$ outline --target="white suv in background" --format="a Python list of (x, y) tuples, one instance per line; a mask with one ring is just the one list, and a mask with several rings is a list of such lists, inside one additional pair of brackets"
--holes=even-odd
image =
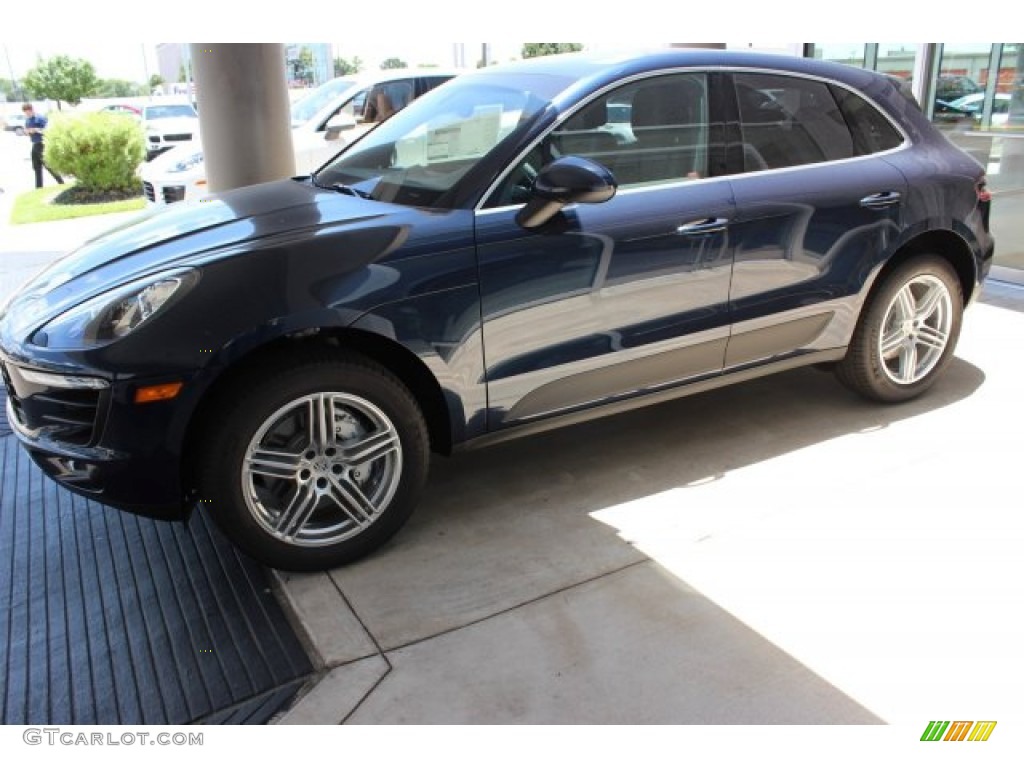
[[(369, 130), (379, 121), (367, 107), (367, 98), (377, 104), (376, 94), (381, 93), (394, 111), (400, 110), (414, 99), (456, 76), (458, 71), (429, 68), (422, 70), (386, 70), (369, 74), (364, 73), (332, 79), (297, 100), (290, 106), (293, 144), (297, 173), (305, 174), (316, 170), (354, 139)], [(142, 165), (140, 171), (147, 200), (151, 206), (193, 200), (208, 192), (201, 141), (196, 140), (177, 147)]]
[(198, 115), (192, 104), (187, 101), (161, 101), (145, 103), (142, 110), (142, 120), (146, 138), (147, 160), (151, 160), (166, 151), (183, 144), (198, 139), (199, 131)]

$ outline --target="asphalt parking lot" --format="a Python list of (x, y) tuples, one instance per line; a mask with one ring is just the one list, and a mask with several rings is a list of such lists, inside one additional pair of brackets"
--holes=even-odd
[[(919, 401), (885, 408), (857, 399), (820, 370), (801, 370), (433, 463), (424, 504), (389, 546), (365, 561), (320, 575), (271, 575), (317, 664), (314, 682), (281, 719), (287, 723), (920, 723), (948, 716), (1011, 721), (1023, 715), (1019, 697), (1021, 631), (1015, 609), (1024, 600), (1024, 526), (1020, 519), (1024, 291), (994, 280), (985, 301), (968, 310), (956, 359), (937, 387)], [(0, 224), (0, 280), (12, 285), (103, 222), (11, 228)], [(12, 569), (0, 573), (0, 594), (18, 595)], [(123, 586), (129, 598), (149, 587)]]

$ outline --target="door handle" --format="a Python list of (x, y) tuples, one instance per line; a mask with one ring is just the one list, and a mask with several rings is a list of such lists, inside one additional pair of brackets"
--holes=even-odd
[(887, 192), (882, 192), (870, 195), (860, 200), (860, 206), (871, 209), (882, 209), (899, 203), (901, 199), (900, 192), (889, 191)]
[(708, 217), (703, 219), (692, 221), (677, 227), (677, 234), (689, 236), (695, 236), (711, 234), (723, 231), (727, 228), (728, 223), (728, 219), (720, 218)]

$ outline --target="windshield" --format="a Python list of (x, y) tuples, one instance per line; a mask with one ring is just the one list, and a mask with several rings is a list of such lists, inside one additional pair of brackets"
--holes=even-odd
[(170, 105), (155, 105), (145, 107), (145, 119), (150, 120), (181, 117), (197, 117), (197, 113), (191, 105), (185, 104), (174, 104)]
[(533, 74), (513, 76), (494, 72), (457, 78), (418, 99), (352, 145), (313, 177), (319, 186), (350, 188), (358, 194), (379, 200), (418, 206), (443, 206), (443, 198), (463, 177), (506, 143), (513, 142), (550, 103), (550, 99), (572, 82), (567, 78)]
[(302, 96), (291, 105), (291, 127), (297, 127), (307, 122), (312, 118), (331, 101), (355, 85), (355, 81), (349, 80), (333, 80), (324, 84), (307, 94)]

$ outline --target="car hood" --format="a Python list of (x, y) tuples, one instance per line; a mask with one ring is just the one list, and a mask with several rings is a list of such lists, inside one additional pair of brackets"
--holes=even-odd
[(23, 339), (26, 332), (82, 301), (135, 279), (177, 267), (197, 266), (217, 259), (230, 258), (246, 252), (254, 243), (281, 238), (301, 232), (304, 238), (319, 232), (341, 233), (373, 218), (386, 226), (388, 218), (408, 219), (408, 208), (317, 188), (306, 177), (251, 186), (211, 197), (202, 202), (177, 204), (155, 210), (94, 238), (56, 262), (23, 287), (0, 313), (0, 333), (6, 339)]

